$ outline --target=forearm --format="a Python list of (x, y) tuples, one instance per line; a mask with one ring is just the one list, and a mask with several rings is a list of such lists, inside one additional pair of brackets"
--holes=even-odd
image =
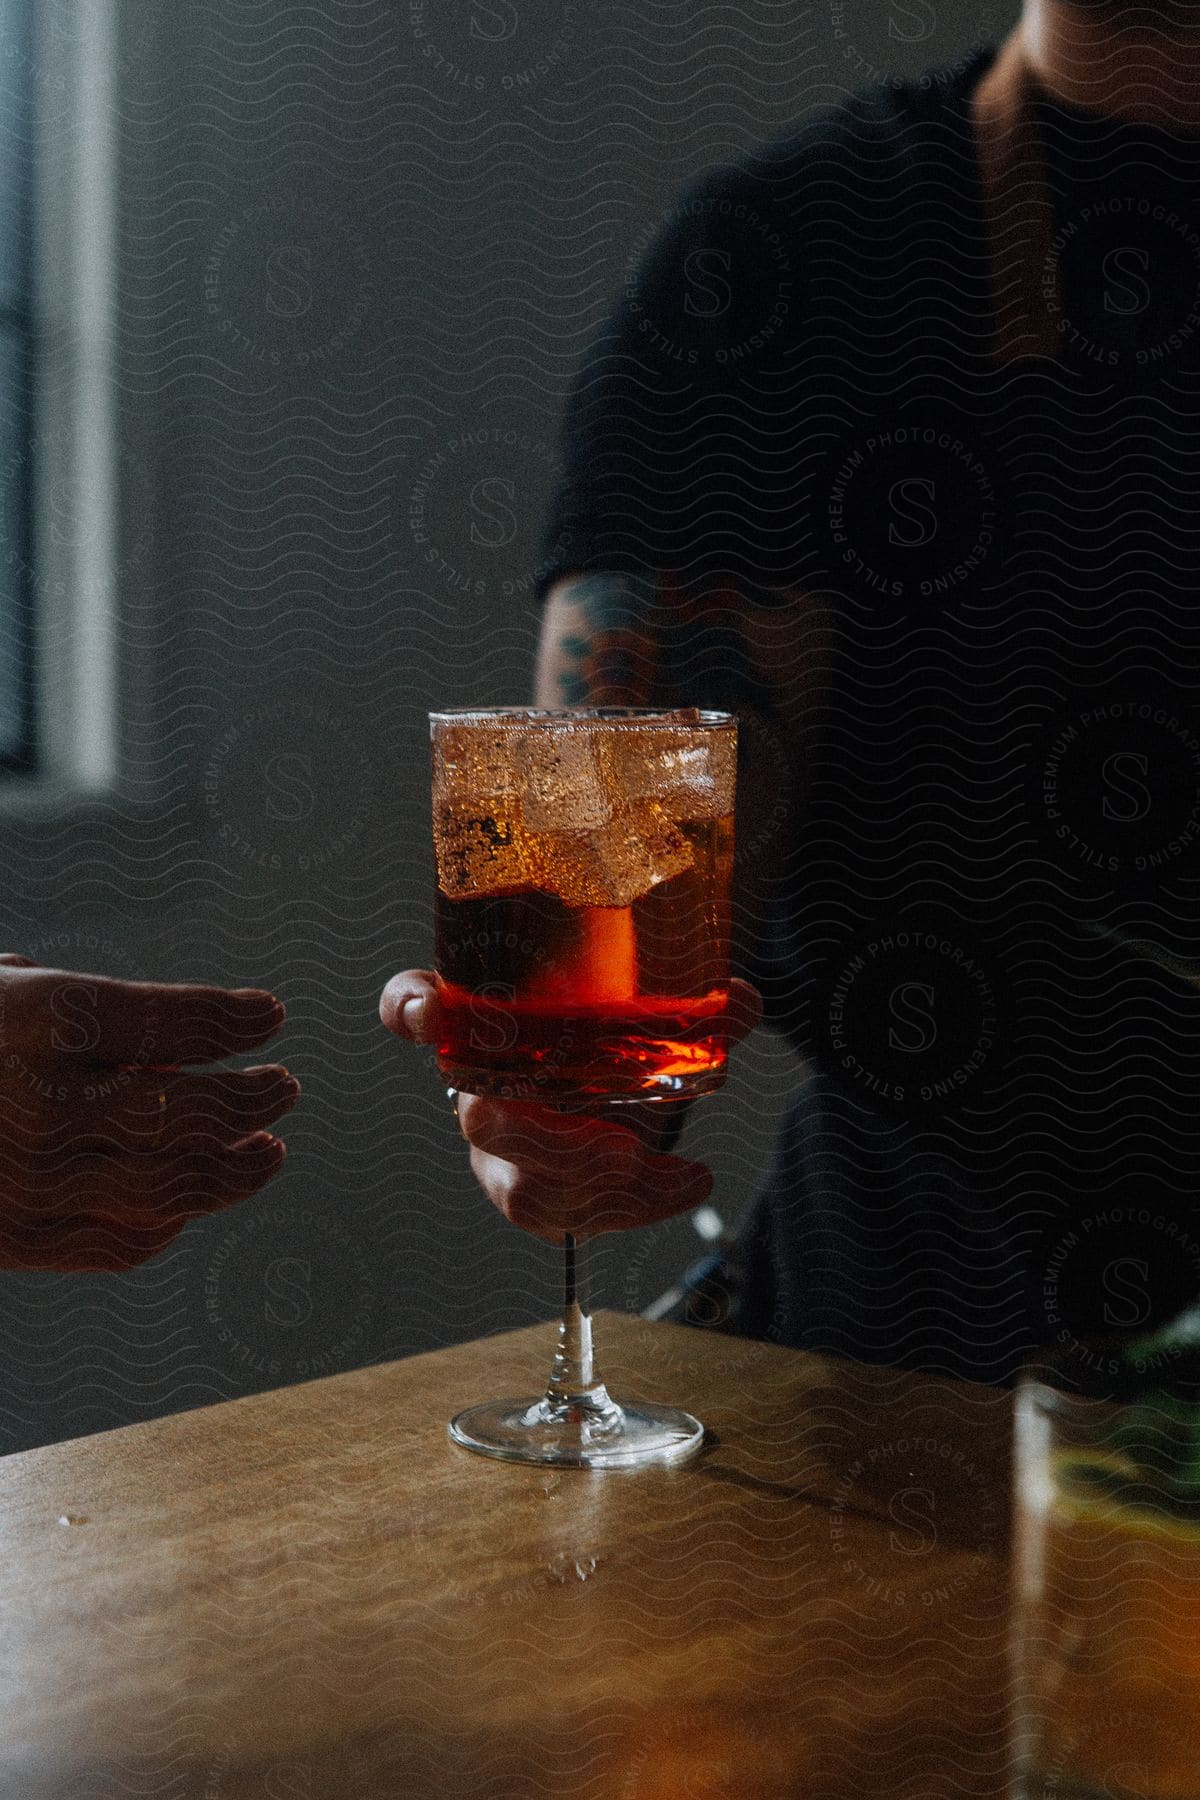
[(737, 845), (735, 865), (733, 962), (737, 973), (754, 966), (755, 941), (773, 869), (777, 869), (788, 828), (801, 801), (807, 725), (827, 652), (827, 621), (804, 596), (738, 593), (728, 588), (687, 592), (669, 578), (592, 573), (568, 578), (555, 587), (546, 604), (537, 665), (536, 704), (553, 707), (611, 705), (702, 706), (735, 712), (740, 728)]
[(652, 577), (611, 574), (577, 575), (558, 584), (547, 600), (537, 658), (535, 703), (545, 707), (621, 705), (638, 706), (667, 704), (663, 691), (662, 647), (670, 632), (669, 606)]

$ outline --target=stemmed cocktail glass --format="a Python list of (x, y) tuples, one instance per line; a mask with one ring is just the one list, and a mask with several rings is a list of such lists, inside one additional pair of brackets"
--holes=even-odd
[[(437, 891), (435, 961), (440, 993), (439, 1065), (455, 1090), (590, 1111), (637, 1101), (677, 1102), (720, 1087), (727, 1059), (728, 949), (737, 723), (725, 713), (618, 708), (551, 710), (507, 707), (431, 714)], [(704, 1429), (689, 1413), (658, 1405), (619, 1406), (609, 1395), (596, 1366), (579, 1242), (565, 1234), (565, 1308), (553, 1369), (544, 1395), (473, 1405), (450, 1422), (454, 1441), (481, 1453), (510, 1460), (595, 1467), (675, 1460), (698, 1448)]]

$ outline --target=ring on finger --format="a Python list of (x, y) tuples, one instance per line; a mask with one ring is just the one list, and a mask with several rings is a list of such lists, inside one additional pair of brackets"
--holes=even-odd
[(459, 1091), (451, 1087), (446, 1090), (451, 1103), (461, 1136), (466, 1140), (467, 1134), (463, 1125), (458, 1103)]

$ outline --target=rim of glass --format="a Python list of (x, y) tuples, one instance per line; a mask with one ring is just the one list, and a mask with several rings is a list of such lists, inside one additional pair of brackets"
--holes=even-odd
[(1016, 1386), (1017, 1405), (1027, 1408), (1031, 1407), (1040, 1413), (1054, 1416), (1091, 1417), (1104, 1410), (1115, 1411), (1123, 1410), (1130, 1402), (1107, 1398), (1101, 1395), (1084, 1392), (1071, 1393), (1055, 1387), (1052, 1383), (1035, 1374), (1022, 1372)]
[(599, 707), (543, 708), (512, 705), (487, 708), (468, 706), (442, 708), (428, 713), (430, 726), (442, 723), (461, 724), (465, 723), (539, 725), (586, 723), (660, 725), (674, 729), (719, 729), (737, 726), (736, 716), (729, 712), (707, 709), (604, 706)]
[(1116, 1409), (1147, 1405), (1157, 1393), (1183, 1399), (1200, 1408), (1200, 1397), (1195, 1376), (1173, 1364), (1169, 1355), (1140, 1365), (1120, 1366), (1111, 1340), (1106, 1340), (1093, 1348), (1093, 1357), (1079, 1357), (1079, 1346), (1028, 1358), (1017, 1372), (1015, 1387), (1018, 1398), (1047, 1414), (1086, 1416), (1100, 1409)]

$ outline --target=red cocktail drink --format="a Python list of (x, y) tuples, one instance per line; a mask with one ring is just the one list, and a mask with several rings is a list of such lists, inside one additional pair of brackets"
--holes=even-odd
[(433, 721), (434, 829), (438, 869), (435, 958), (442, 985), (439, 1065), (460, 1090), (523, 1099), (687, 1097), (718, 1087), (724, 1077), (736, 725), (723, 715), (597, 713), (585, 717), (524, 712), (440, 715)]

